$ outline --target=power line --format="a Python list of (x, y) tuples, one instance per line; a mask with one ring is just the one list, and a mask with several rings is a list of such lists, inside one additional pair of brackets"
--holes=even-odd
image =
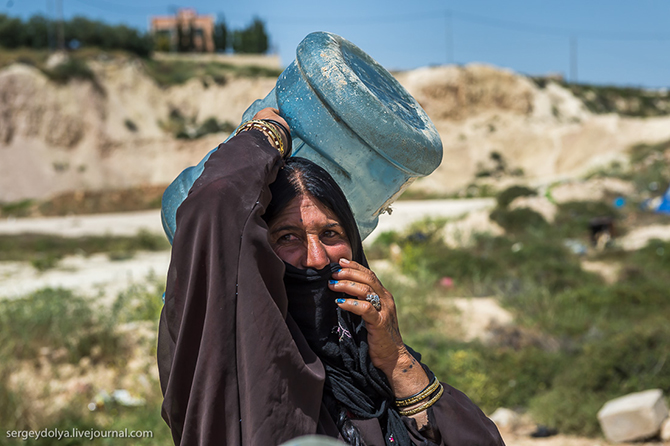
[(670, 40), (670, 33), (615, 32), (609, 31), (599, 31), (579, 29), (573, 29), (538, 25), (498, 19), (462, 12), (452, 11), (453, 16), (460, 20), (475, 23), (483, 24), (494, 27), (517, 31), (548, 35), (605, 40)]
[(445, 15), (445, 22), (446, 44), (446, 48), (447, 58), (446, 60), (448, 64), (452, 64), (454, 61), (454, 37), (453, 28), (452, 15), (450, 11), (447, 11)]
[(578, 49), (578, 42), (577, 37), (573, 36), (570, 40), (570, 80), (573, 84), (578, 82), (577, 74), (578, 66), (578, 57), (577, 53)]
[(282, 17), (272, 16), (273, 21), (276, 21), (274, 25), (291, 25), (316, 22), (330, 24), (363, 25), (374, 23), (392, 23), (413, 21), (422, 20), (439, 19), (444, 17), (445, 11), (438, 11), (440, 12), (418, 13), (378, 16), (371, 16), (363, 17), (359, 16), (337, 17)]
[(452, 20), (480, 24), (508, 30), (537, 34), (567, 37), (576, 37), (580, 39), (646, 41), (655, 40), (670, 40), (670, 33), (627, 32), (611, 31), (598, 31), (587, 29), (574, 29), (532, 24), (500, 19), (449, 9), (433, 11), (405, 14), (382, 15), (362, 17), (358, 16), (322, 17), (282, 17), (272, 16), (274, 26), (289, 25), (308, 23), (331, 23), (353, 25), (361, 24), (366, 25), (372, 24), (404, 22), (422, 20), (436, 20), (441, 18), (448, 17)]
[[(122, 4), (101, 0), (88, 1), (84, 0), (75, 0), (77, 3), (98, 9), (99, 11), (110, 12), (123, 15), (146, 15), (153, 12), (156, 13), (156, 8), (144, 6)], [(132, 9), (136, 11), (128, 11)]]

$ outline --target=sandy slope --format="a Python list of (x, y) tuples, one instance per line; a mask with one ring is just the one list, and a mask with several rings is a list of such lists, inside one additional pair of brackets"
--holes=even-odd
[[(117, 189), (143, 185), (167, 185), (183, 168), (193, 165), (228, 135), (216, 134), (192, 141), (175, 138), (166, 124), (173, 113), (178, 113), (195, 126), (214, 116), (219, 122), (239, 123), (242, 113), (255, 100), (263, 97), (275, 86), (274, 78), (229, 78), (224, 85), (193, 79), (182, 85), (162, 88), (146, 75), (140, 62), (111, 60), (91, 63), (101, 89), (86, 81), (72, 81), (64, 86), (51, 83), (37, 68), (18, 64), (0, 70), (0, 171), (0, 201), (14, 201), (26, 198), (44, 198), (63, 191)], [(414, 184), (411, 188), (443, 193), (463, 187), (488, 163), (492, 152), (501, 154), (511, 169), (522, 169), (530, 181), (544, 182), (585, 172), (594, 166), (619, 158), (632, 143), (670, 140), (670, 117), (641, 119), (609, 115), (594, 115), (570, 92), (554, 83), (541, 90), (526, 77), (494, 67), (474, 64), (463, 67), (449, 66), (424, 68), (397, 74), (398, 79), (427, 111), (441, 135), (444, 147), (444, 161), (433, 175)]]

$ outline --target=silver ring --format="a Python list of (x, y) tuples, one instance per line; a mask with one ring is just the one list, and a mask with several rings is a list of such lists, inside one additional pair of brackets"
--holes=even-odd
[(366, 295), (366, 301), (370, 302), (374, 308), (378, 311), (382, 310), (381, 309), (381, 303), (380, 298), (377, 294), (371, 293)]

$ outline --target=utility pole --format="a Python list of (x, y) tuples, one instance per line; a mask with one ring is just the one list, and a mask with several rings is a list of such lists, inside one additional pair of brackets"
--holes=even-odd
[(570, 80), (573, 84), (578, 82), (578, 40), (576, 35), (572, 35), (570, 39)]
[(47, 23), (48, 46), (50, 51), (55, 51), (54, 32), (55, 21), (53, 20), (54, 14), (52, 0), (46, 0), (47, 16), (49, 19)]
[(58, 48), (60, 51), (64, 51), (65, 47), (64, 25), (63, 14), (63, 9), (62, 0), (55, 0), (56, 4), (56, 11), (58, 27)]

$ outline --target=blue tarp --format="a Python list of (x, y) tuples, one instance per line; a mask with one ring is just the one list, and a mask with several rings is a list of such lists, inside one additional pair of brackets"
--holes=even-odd
[(664, 195), (660, 204), (656, 210), (656, 212), (661, 213), (666, 213), (670, 214), (670, 186)]

